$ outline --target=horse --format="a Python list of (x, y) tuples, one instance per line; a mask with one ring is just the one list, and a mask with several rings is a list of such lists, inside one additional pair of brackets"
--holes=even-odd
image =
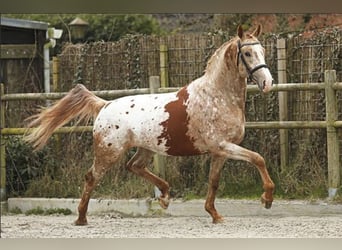
[(169, 183), (160, 177), (154, 174), (147, 168), (153, 155), (158, 154), (169, 156), (188, 156), (206, 154), (211, 155), (208, 190), (204, 208), (211, 215), (213, 223), (219, 223), (224, 221), (223, 217), (218, 213), (215, 207), (215, 198), (219, 183), (220, 173), (226, 159), (243, 160), (249, 162), (257, 168), (261, 176), (264, 191), (261, 197), (261, 201), (265, 208), (271, 208), (275, 186), (268, 173), (264, 159), (260, 154), (244, 148), (239, 145), (243, 139), (245, 131), (245, 106), (247, 83), (248, 78), (259, 87), (260, 91), (266, 93), (272, 89), (273, 78), (264, 60), (265, 51), (258, 39), (261, 32), (261, 25), (258, 25), (253, 32), (244, 31), (240, 25), (237, 29), (237, 35), (220, 46), (208, 60), (204, 74), (176, 92), (159, 94), (148, 94), (123, 97), (108, 101), (98, 97), (81, 84), (77, 85), (62, 98), (50, 107), (41, 109), (39, 113), (32, 116), (28, 127), (36, 127), (24, 137), (37, 150), (42, 148), (55, 130), (73, 119), (84, 120), (94, 119), (93, 130), (93, 143), (94, 157), (92, 165), (85, 175), (85, 181), (82, 195), (78, 208), (78, 217), (74, 224), (79, 225), (87, 225), (87, 219), (86, 214), (91, 193), (104, 175), (125, 152), (131, 148), (137, 148), (136, 152), (126, 165), (127, 170), (145, 179), (155, 185), (160, 191), (159, 203), (162, 208), (166, 209), (170, 203)]

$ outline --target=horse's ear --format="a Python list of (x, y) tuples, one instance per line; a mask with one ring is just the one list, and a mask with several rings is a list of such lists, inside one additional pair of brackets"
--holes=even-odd
[(256, 37), (257, 37), (261, 34), (262, 28), (260, 24), (258, 24), (257, 28), (253, 31), (252, 35)]
[(241, 25), (239, 25), (237, 29), (237, 33), (240, 38), (241, 39), (242, 39), (244, 31), (243, 30)]

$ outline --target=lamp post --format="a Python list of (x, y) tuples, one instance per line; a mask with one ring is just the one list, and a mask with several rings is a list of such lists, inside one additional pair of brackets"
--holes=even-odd
[(76, 17), (74, 20), (69, 23), (71, 34), (72, 37), (75, 42), (81, 42), (84, 38), (89, 25), (88, 22), (85, 21), (80, 18)]

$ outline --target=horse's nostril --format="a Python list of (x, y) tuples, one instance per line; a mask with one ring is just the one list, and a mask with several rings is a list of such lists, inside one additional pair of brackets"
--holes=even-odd
[(263, 83), (262, 88), (264, 89), (266, 85), (266, 80), (264, 80)]

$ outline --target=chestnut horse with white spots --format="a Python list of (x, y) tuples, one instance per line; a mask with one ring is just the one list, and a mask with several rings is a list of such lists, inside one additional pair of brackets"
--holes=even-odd
[(209, 186), (205, 206), (206, 211), (212, 216), (214, 223), (222, 222), (223, 218), (215, 209), (214, 202), (221, 170), (226, 159), (244, 160), (254, 165), (260, 173), (263, 183), (264, 192), (260, 198), (266, 208), (270, 208), (273, 200), (274, 184), (267, 171), (263, 157), (256, 153), (237, 145), (243, 140), (245, 127), (245, 105), (247, 82), (247, 77), (258, 85), (261, 91), (268, 92), (271, 88), (273, 80), (264, 58), (264, 49), (257, 38), (261, 30), (260, 24), (252, 33), (245, 33), (239, 25), (236, 37), (225, 43), (214, 53), (208, 62), (204, 75), (174, 93), (156, 94), (129, 96), (109, 101), (97, 97), (80, 84), (75, 87), (63, 98), (50, 107), (33, 116), (29, 127), (38, 127), (26, 136), (26, 140), (32, 143), (36, 149), (42, 148), (55, 130), (77, 116), (80, 120), (94, 118), (93, 134), (94, 148), (94, 163), (85, 176), (85, 184), (81, 200), (78, 209), (79, 215), (75, 225), (83, 225), (87, 224), (86, 214), (91, 193), (109, 168), (130, 148), (136, 147), (137, 151), (127, 164), (127, 169), (153, 183), (161, 192), (159, 199), (161, 207), (167, 208), (169, 204), (169, 185), (166, 181), (150, 172), (147, 167), (154, 153), (170, 156), (184, 156), (197, 155), (209, 153), (212, 157), (209, 178)]

